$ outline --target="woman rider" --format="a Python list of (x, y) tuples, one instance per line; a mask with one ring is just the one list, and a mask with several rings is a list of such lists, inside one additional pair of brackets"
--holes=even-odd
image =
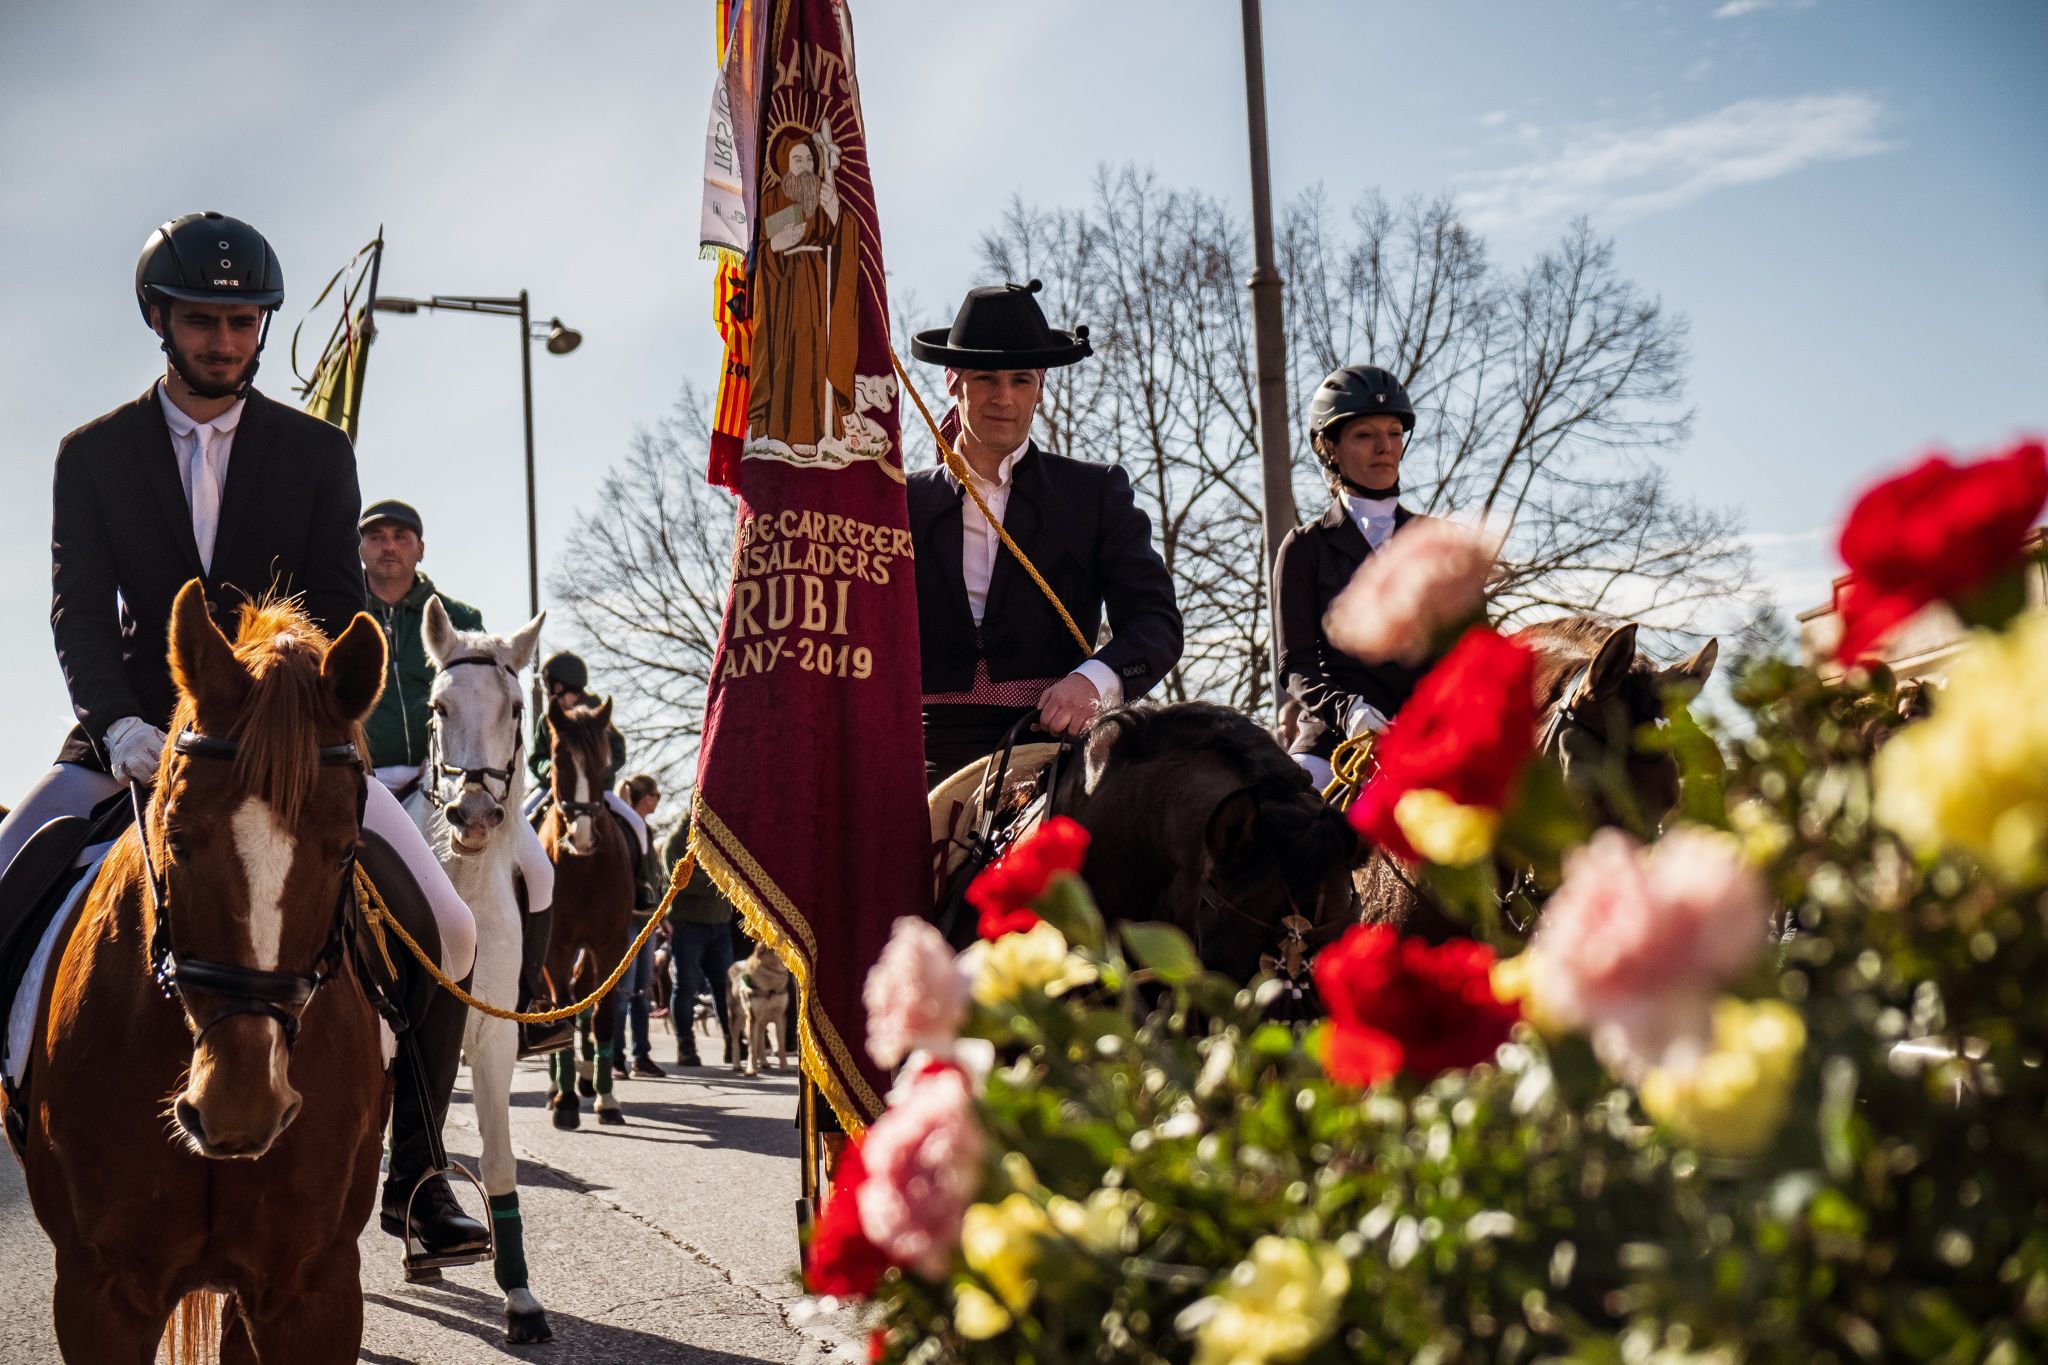
[(1278, 549), (1274, 571), (1273, 622), (1281, 703), (1296, 716), (1290, 752), (1320, 787), (1332, 781), (1331, 757), (1346, 737), (1382, 730), (1413, 690), (1425, 670), (1391, 662), (1368, 663), (1343, 652), (1330, 642), (1322, 623), (1329, 606), (1366, 558), (1417, 517), (1400, 503), (1399, 469), (1406, 442), (1415, 425), (1414, 409), (1404, 386), (1384, 368), (1355, 364), (1335, 371), (1324, 379), (1310, 400), (1307, 418), (1310, 441), (1333, 499), (1325, 514), (1290, 531)]

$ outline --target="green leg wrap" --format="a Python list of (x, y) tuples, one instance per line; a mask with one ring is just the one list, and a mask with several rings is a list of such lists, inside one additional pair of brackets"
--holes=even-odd
[(611, 1065), (613, 1045), (609, 1043), (598, 1043), (595, 1050), (596, 1060), (595, 1088), (600, 1095), (611, 1093), (613, 1088), (613, 1076)]
[(496, 1245), (494, 1272), (497, 1285), (506, 1293), (528, 1286), (528, 1271), (523, 1246), (523, 1229), (519, 1210), (517, 1192), (490, 1196), (488, 1200)]

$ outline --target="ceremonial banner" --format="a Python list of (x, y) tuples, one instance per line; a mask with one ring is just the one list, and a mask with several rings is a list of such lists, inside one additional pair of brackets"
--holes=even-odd
[(737, 491), (739, 463), (746, 436), (751, 328), (746, 281), (758, 192), (759, 138), (768, 18), (776, 0), (717, 0), (716, 19), (720, 76), (713, 89), (713, 107), (707, 132), (704, 203), (700, 233), (700, 254), (718, 261), (713, 302), (714, 320), (726, 348), (713, 418), (709, 478), (715, 484)]
[(332, 277), (294, 331), (290, 356), (296, 376), (298, 340), (307, 320), (320, 310), (323, 303), (339, 288), (339, 314), (310, 378), (303, 377), (299, 392), (308, 413), (341, 427), (353, 442), (358, 436), (362, 389), (373, 330), (372, 316), (383, 244), (380, 227), (378, 237), (364, 247)]
[(756, 202), (748, 218), (743, 288), (750, 315), (746, 396), (731, 481), (739, 496), (733, 580), (713, 665), (693, 813), (693, 850), (758, 939), (775, 946), (800, 983), (798, 1038), (803, 1066), (849, 1132), (859, 1133), (881, 1109), (886, 1080), (867, 1060), (861, 987), (896, 918), (927, 909), (926, 842), (915, 593), (880, 241), (846, 5), (835, 0), (774, 0), (759, 53)]

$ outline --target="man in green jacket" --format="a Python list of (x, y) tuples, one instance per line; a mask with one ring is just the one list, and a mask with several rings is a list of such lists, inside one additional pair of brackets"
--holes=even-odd
[[(424, 555), (423, 521), (415, 507), (394, 498), (369, 505), (359, 517), (359, 554), (370, 591), (369, 607), (385, 633), (389, 663), (385, 687), (365, 727), (375, 776), (405, 802), (418, 790), (427, 756), (431, 690), (435, 673), (424, 648), (423, 625), (427, 601), (438, 597), (456, 630), (484, 630), (482, 612), (442, 592), (417, 568)], [(528, 914), (523, 936), (522, 1009), (532, 996), (539, 966), (545, 955), (555, 869), (529, 822), (515, 819), (512, 833), (520, 873), (526, 889)], [(521, 1025), (521, 1050), (529, 1056), (566, 1046), (573, 1033), (567, 1020), (555, 1025)]]

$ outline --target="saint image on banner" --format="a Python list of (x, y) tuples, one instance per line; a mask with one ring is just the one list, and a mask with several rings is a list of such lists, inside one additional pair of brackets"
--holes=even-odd
[(758, 244), (752, 291), (756, 344), (750, 367), (751, 386), (746, 456), (842, 466), (858, 452), (846, 450), (836, 434), (857, 411), (855, 373), (859, 350), (859, 223), (855, 214), (844, 210), (836, 182), (841, 153), (828, 130), (785, 125), (773, 135), (757, 212)]

